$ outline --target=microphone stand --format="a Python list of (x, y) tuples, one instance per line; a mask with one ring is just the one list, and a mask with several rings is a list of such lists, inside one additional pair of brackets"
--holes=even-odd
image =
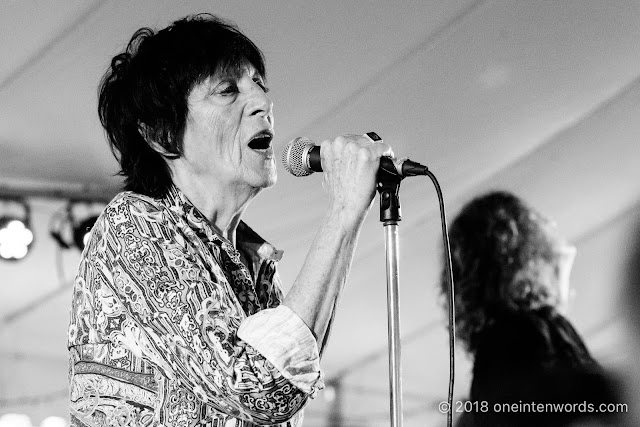
[(380, 195), (380, 220), (383, 224), (385, 239), (386, 257), (388, 315), (389, 376), (390, 392), (390, 414), (392, 427), (402, 427), (402, 396), (401, 373), (401, 352), (399, 314), (399, 284), (398, 261), (399, 252), (398, 243), (398, 223), (401, 219), (399, 196), (400, 182), (404, 177), (379, 170), (377, 188)]

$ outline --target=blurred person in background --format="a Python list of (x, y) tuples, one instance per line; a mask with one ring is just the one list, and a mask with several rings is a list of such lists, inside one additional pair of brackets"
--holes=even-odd
[[(516, 407), (516, 411), (496, 409), (495, 404), (608, 403), (614, 400), (614, 388), (591, 355), (580, 336), (565, 316), (570, 294), (569, 277), (576, 249), (563, 239), (552, 222), (516, 196), (507, 192), (497, 191), (477, 197), (464, 206), (449, 228), (455, 296), (456, 334), (473, 360), (473, 377), (469, 397), (474, 410), (460, 417), (458, 426), (561, 426), (593, 419), (592, 414), (577, 411), (551, 412), (536, 412), (539, 406)], [(441, 294), (448, 295), (448, 274), (443, 270), (441, 282)]]
[(626, 275), (625, 286), (621, 295), (623, 310), (624, 310), (631, 346), (631, 351), (633, 362), (626, 377), (625, 394), (625, 401), (628, 405), (629, 409), (626, 425), (640, 425), (640, 363), (637, 358), (640, 353), (640, 221), (638, 221), (635, 229), (633, 245), (626, 264)]
[[(72, 426), (154, 426), (245, 427), (257, 425), (301, 426), (303, 405), (323, 386), (319, 360), (327, 341), (338, 298), (345, 283), (361, 226), (373, 200), (380, 156), (393, 154), (388, 146), (361, 136), (346, 135), (321, 143), (321, 157), (330, 204), (299, 274), (284, 297), (276, 268), (282, 255), (241, 220), (252, 199), (276, 182), (276, 168), (272, 142), (274, 134), (273, 103), (267, 94), (265, 61), (259, 49), (234, 26), (208, 13), (184, 18), (159, 31), (143, 28), (134, 34), (125, 51), (114, 57), (99, 89), (99, 116), (125, 179), (125, 190), (109, 203), (95, 225), (82, 257), (74, 285), (68, 341), (70, 364), (70, 409)], [(286, 222), (286, 200), (282, 200), (283, 218)]]

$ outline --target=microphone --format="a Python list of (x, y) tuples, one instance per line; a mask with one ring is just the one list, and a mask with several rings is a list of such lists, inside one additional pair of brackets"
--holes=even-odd
[[(285, 168), (288, 172), (297, 177), (307, 176), (315, 172), (323, 172), (321, 163), (320, 146), (315, 145), (313, 141), (305, 137), (298, 137), (289, 142), (285, 148), (282, 155), (282, 161)], [(398, 159), (391, 157), (383, 156), (380, 160), (379, 176), (382, 171), (395, 176), (403, 177), (422, 175), (426, 175), (429, 168), (406, 158)], [(373, 142), (382, 140), (377, 134), (370, 132), (364, 136), (369, 137)]]

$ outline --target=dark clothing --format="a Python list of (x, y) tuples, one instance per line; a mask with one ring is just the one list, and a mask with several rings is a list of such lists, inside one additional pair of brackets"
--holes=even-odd
[(488, 402), (476, 407), (485, 409), (473, 413), (470, 417), (476, 426), (563, 426), (579, 420), (591, 419), (601, 403), (613, 403), (615, 399), (612, 385), (606, 378), (601, 368), (590, 354), (579, 335), (567, 319), (551, 308), (527, 312), (497, 312), (485, 330), (478, 335), (470, 397), (472, 402)]

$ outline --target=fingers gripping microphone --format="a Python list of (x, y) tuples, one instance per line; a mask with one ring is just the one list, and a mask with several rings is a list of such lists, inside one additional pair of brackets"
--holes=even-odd
[[(282, 161), (285, 168), (288, 172), (295, 176), (300, 177), (323, 171), (321, 163), (320, 146), (315, 145), (313, 141), (305, 137), (298, 137), (288, 143), (283, 152)], [(397, 159), (385, 156), (380, 158), (380, 166), (379, 173), (384, 172), (403, 178), (409, 176), (426, 175), (427, 167), (407, 159)]]

